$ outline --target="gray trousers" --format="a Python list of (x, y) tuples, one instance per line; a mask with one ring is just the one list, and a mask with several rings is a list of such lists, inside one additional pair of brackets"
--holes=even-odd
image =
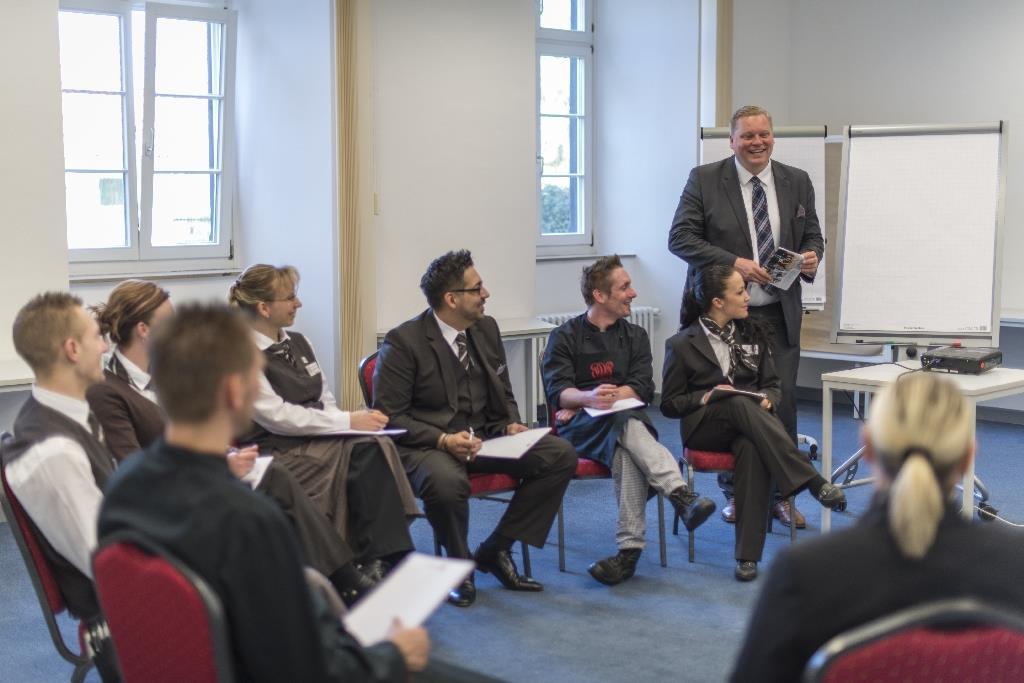
[(652, 436), (644, 423), (637, 419), (630, 419), (620, 434), (612, 465), (612, 473), (619, 514), (616, 535), (616, 542), (619, 549), (644, 548), (646, 541), (646, 508), (649, 486), (666, 495), (685, 484), (677, 462), (670, 452)]

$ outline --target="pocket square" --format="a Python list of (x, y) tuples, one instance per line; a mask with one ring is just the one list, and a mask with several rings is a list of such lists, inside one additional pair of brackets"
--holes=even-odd
[(806, 211), (803, 205), (801, 204), (802, 205), (798, 205), (798, 209), (796, 214), (796, 218), (802, 218), (806, 216)]

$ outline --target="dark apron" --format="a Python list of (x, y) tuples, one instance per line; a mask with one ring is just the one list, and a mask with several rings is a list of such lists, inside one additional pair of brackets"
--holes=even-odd
[[(643, 408), (618, 412), (594, 418), (581, 408), (571, 421), (557, 427), (558, 434), (572, 443), (580, 456), (598, 461), (611, 468), (619, 436), (629, 419), (636, 418), (643, 422), (656, 439), (657, 433), (650, 419)], [(628, 350), (622, 349), (614, 352), (580, 353), (576, 359), (574, 369), (576, 389), (587, 391), (601, 384), (612, 384), (620, 386), (626, 383), (630, 359)], [(577, 348), (583, 349), (585, 323), (581, 323), (574, 339)]]

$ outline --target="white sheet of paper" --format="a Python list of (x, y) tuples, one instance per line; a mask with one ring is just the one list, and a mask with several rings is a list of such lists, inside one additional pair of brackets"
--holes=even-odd
[(404, 434), (408, 430), (402, 429), (384, 429), (375, 431), (348, 429), (322, 433), (322, 435), (329, 436), (392, 436)]
[(255, 460), (253, 468), (241, 480), (249, 485), (254, 491), (259, 484), (274, 456), (258, 456)]
[(635, 398), (625, 398), (615, 402), (611, 408), (607, 409), (596, 409), (588, 407), (584, 410), (592, 417), (597, 417), (621, 411), (642, 407), (646, 404)]
[(366, 648), (386, 639), (395, 619), (399, 620), (404, 627), (413, 628), (422, 625), (444, 600), (452, 589), (464, 580), (474, 568), (474, 563), (469, 560), (443, 558), (414, 552), (408, 555), (386, 578), (342, 618), (347, 631)]
[(487, 457), (511, 459), (519, 459), (545, 435), (551, 431), (551, 428), (540, 428), (530, 429), (511, 436), (500, 437), (484, 441), (477, 457)]

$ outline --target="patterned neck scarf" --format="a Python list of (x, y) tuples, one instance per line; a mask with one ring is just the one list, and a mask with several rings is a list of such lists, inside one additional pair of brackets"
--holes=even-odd
[(735, 335), (736, 329), (735, 323), (731, 321), (724, 327), (718, 325), (714, 320), (707, 316), (701, 316), (700, 320), (710, 335), (724, 343), (729, 347), (730, 357), (730, 368), (726, 378), (733, 384), (737, 368), (742, 366), (753, 372), (756, 378), (758, 366), (752, 354), (745, 349), (737, 340)]

